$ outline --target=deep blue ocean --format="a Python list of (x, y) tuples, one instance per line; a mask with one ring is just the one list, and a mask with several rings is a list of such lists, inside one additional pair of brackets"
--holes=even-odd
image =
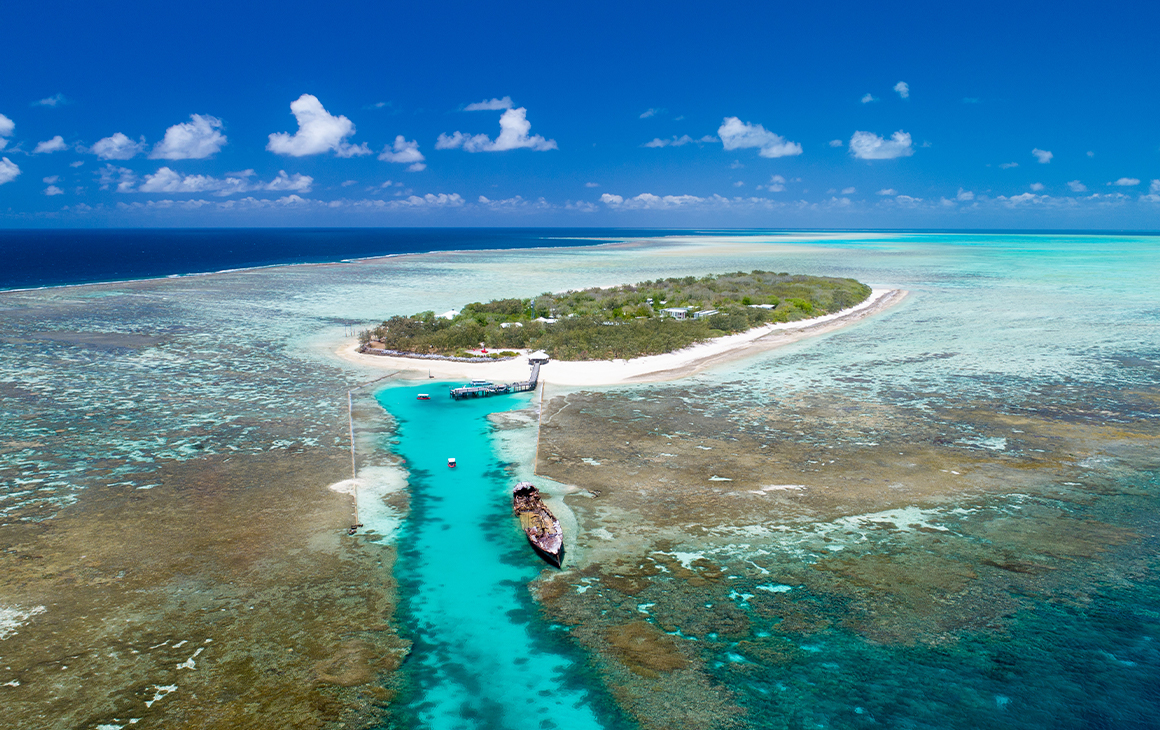
[(352, 259), (436, 251), (565, 247), (687, 233), (675, 230), (576, 228), (403, 228), (357, 229), (347, 228), (247, 229), (142, 229), (0, 230), (0, 290), (157, 278), (286, 264), (321, 263)]

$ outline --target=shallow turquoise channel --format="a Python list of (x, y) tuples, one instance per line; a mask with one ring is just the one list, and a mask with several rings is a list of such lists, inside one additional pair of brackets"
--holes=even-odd
[[(375, 396), (396, 421), (395, 439), (390, 449), (405, 460), (412, 509), (400, 535), (400, 552), (396, 571), (400, 584), (402, 617), (415, 648), (403, 668), (407, 684), (402, 696), (407, 724), (437, 730), (457, 728), (569, 728), (575, 730), (604, 727), (596, 713), (591, 692), (584, 687), (580, 656), (572, 654), (567, 640), (541, 623), (527, 587), (548, 566), (532, 551), (511, 512), (512, 478), (505, 474), (494, 445), (488, 414), (527, 407), (530, 393), (456, 402), (448, 397), (449, 383), (426, 383), (421, 387), (389, 387)], [(457, 468), (447, 468), (448, 457), (457, 459)], [(417, 400), (420, 392), (431, 394), (431, 400)]]

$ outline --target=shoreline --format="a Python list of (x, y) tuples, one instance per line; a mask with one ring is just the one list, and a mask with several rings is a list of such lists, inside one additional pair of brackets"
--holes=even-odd
[[(851, 308), (835, 313), (799, 321), (764, 325), (741, 333), (721, 337), (673, 352), (630, 359), (579, 361), (552, 361), (541, 368), (541, 379), (556, 385), (579, 386), (601, 386), (674, 380), (696, 374), (712, 367), (748, 357), (838, 329), (885, 310), (902, 301), (909, 293), (904, 290), (875, 288), (867, 299)], [(527, 379), (528, 366), (524, 358), (497, 362), (471, 363), (392, 356), (368, 355), (357, 352), (358, 342), (345, 341), (332, 354), (345, 362), (376, 368), (398, 371), (401, 379), (425, 379), (454, 380), (487, 379), (498, 382), (513, 382)]]

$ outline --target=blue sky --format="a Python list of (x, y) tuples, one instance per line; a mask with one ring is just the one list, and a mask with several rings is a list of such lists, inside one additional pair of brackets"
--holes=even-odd
[(1156, 54), (1160, 9), (1153, 3), (841, 3), (819, 4), (529, 3), (351, 3), (325, 6), (314, 3), (85, 4), (48, 1), (8, 4), (0, 53), (0, 226), (511, 225), (1160, 229), (1160, 79)]

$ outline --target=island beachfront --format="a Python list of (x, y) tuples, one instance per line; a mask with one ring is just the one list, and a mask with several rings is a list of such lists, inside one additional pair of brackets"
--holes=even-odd
[(515, 355), (516, 349), (539, 349), (558, 360), (626, 359), (671, 352), (718, 337), (743, 332), (765, 324), (790, 322), (835, 313), (867, 300), (872, 288), (853, 279), (797, 275), (756, 270), (724, 274), (661, 279), (605, 288), (592, 288), (525, 299), (509, 298), (474, 303), (437, 315), (433, 310), (408, 316), (396, 315), (360, 335), (361, 350), (383, 354), (436, 355), (447, 357), (473, 357), (490, 348), (484, 355), (495, 359)]

